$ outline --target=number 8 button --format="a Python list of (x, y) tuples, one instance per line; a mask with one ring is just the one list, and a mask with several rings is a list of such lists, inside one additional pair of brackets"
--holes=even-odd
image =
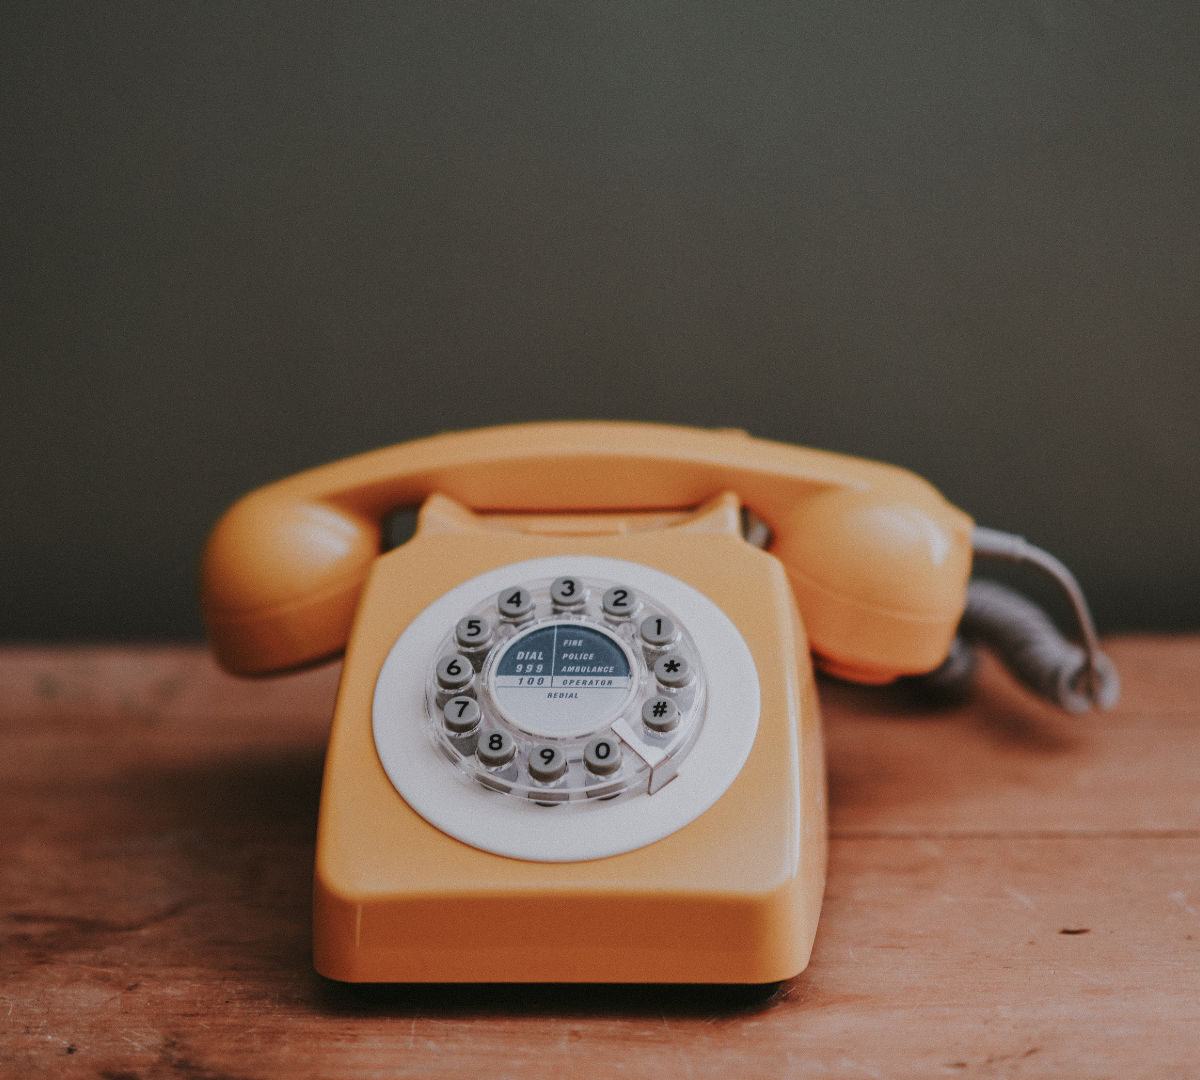
[(498, 730), (491, 730), (481, 737), (477, 745), (476, 754), (480, 762), (485, 766), (491, 768), (502, 766), (511, 761), (515, 753), (515, 740), (506, 732)]

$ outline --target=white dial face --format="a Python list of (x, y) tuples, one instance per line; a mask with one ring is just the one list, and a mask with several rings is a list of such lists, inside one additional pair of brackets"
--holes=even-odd
[(398, 792), (431, 824), (473, 846), (512, 857), (542, 861), (592, 859), (635, 849), (669, 834), (695, 818), (725, 791), (747, 759), (757, 729), (759, 698), (757, 675), (747, 647), (730, 620), (702, 594), (669, 575), (629, 562), (582, 555), (534, 560), (490, 571), (455, 588), (420, 614), (396, 641), (382, 668), (374, 698), (373, 727), (380, 760)]
[(636, 688), (635, 660), (622, 640), (609, 629), (584, 622), (552, 620), (517, 634), (491, 655), (483, 679), (502, 716), (522, 731), (547, 738), (578, 737), (601, 728), (618, 717)]

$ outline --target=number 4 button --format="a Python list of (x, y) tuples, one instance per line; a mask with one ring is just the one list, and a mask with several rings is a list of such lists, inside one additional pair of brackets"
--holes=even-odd
[(498, 608), (502, 616), (509, 619), (518, 619), (530, 613), (533, 608), (533, 598), (526, 588), (516, 587), (504, 590), (500, 594), (498, 600)]

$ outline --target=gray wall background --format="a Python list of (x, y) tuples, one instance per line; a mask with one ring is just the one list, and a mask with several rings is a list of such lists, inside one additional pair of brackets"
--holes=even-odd
[(1198, 452), (1200, 448), (1200, 4), (1180, 2), (873, 3), (165, 3), (5, 3), (1, 51), (3, 316), (0, 343), (0, 639), (195, 637), (194, 566), (207, 527), (226, 504), (249, 487), (328, 459), (444, 429), (537, 418), (618, 417), (749, 428), (755, 434), (892, 460), (924, 474), (984, 523), (1016, 530), (1056, 551), (1078, 571), (1104, 629), (1200, 627)]

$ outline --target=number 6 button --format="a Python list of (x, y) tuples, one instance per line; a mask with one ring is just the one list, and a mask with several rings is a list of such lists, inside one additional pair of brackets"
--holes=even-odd
[(474, 672), (471, 662), (459, 653), (443, 658), (438, 664), (436, 670), (436, 677), (438, 684), (446, 690), (457, 691), (467, 686), (472, 680)]

